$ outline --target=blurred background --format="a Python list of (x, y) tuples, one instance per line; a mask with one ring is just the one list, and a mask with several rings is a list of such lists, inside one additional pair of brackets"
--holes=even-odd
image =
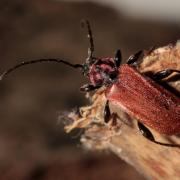
[[(143, 180), (144, 178), (135, 170), (110, 152), (88, 152), (82, 149), (79, 141), (79, 137), (74, 137), (79, 132), (74, 132), (70, 134), (65, 134), (63, 127), (64, 120), (58, 120), (58, 116), (63, 112), (67, 112), (78, 106), (84, 105), (88, 103), (83, 94), (79, 92), (79, 87), (86, 81), (78, 71), (67, 67), (61, 64), (55, 64), (44, 63), (24, 67), (13, 73), (0, 82), (0, 176), (0, 180), (57, 180), (69, 180), (73, 179), (82, 180), (96, 180), (101, 178), (105, 180), (113, 179), (122, 180)], [(115, 51), (119, 48), (121, 48), (124, 60), (130, 55), (141, 49), (147, 49), (153, 46), (162, 46), (175, 41), (180, 37), (180, 1), (176, 0), (167, 1), (163, 0), (135, 0), (101, 0), (85, 1), (31, 0), (27, 1), (19, 0), (0, 0), (0, 72), (19, 62), (29, 60), (43, 58), (60, 58), (65, 59), (73, 63), (82, 63), (87, 56), (88, 41), (86, 37), (86, 29), (81, 28), (80, 23), (82, 19), (88, 19), (91, 24), (93, 32), (95, 45), (95, 55), (99, 57), (105, 56), (114, 56)]]

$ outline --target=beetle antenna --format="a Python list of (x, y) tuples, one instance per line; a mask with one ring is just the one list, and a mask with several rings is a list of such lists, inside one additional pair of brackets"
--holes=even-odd
[(77, 69), (78, 68), (83, 69), (83, 65), (79, 64), (72, 64), (64, 60), (58, 59), (37, 59), (39, 60), (24, 61), (18, 64), (17, 64), (14, 66), (3, 72), (0, 76), (0, 80), (2, 80), (4, 77), (5, 76), (10, 73), (17, 69), (18, 68), (22, 67), (23, 66), (32, 64), (36, 63), (49, 62), (61, 63), (65, 64), (69, 66)]
[(82, 22), (82, 26), (83, 28), (85, 24), (86, 25), (88, 32), (87, 36), (89, 40), (90, 46), (88, 49), (88, 56), (86, 61), (87, 63), (91, 63), (93, 56), (94, 48), (94, 44), (92, 32), (90, 24), (88, 20), (83, 20)]

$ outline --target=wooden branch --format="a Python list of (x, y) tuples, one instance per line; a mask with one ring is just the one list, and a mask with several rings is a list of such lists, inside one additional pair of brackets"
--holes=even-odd
[[(103, 114), (103, 110), (105, 105), (106, 99), (104, 93), (104, 88), (100, 88), (93, 96), (88, 95), (91, 101), (91, 106), (82, 107), (80, 108), (81, 116), (74, 112), (70, 113), (69, 116), (73, 121), (72, 124), (65, 127), (66, 131), (68, 132), (75, 128), (84, 128), (85, 132), (80, 139), (82, 143), (86, 148), (91, 149), (109, 150), (113, 152), (118, 156), (123, 159), (128, 163), (135, 167), (139, 172), (149, 179), (165, 180), (176, 179), (180, 179), (180, 149), (176, 148), (166, 147), (152, 143), (146, 139), (140, 134), (136, 125), (136, 120), (131, 117), (121, 110), (116, 108), (111, 105), (111, 112), (115, 112), (118, 113), (119, 119), (112, 119), (108, 124), (104, 123)], [(172, 44), (165, 47), (155, 49), (150, 52), (147, 51), (143, 59), (142, 63), (139, 67), (139, 71), (144, 72), (142, 73), (156, 72), (164, 69), (171, 68), (180, 70), (180, 45), (177, 41), (177, 43), (173, 45)], [(158, 141), (170, 143), (175, 143), (180, 144), (180, 138), (177, 136), (172, 136), (170, 137), (162, 135), (152, 130), (153, 133)], [(180, 91), (180, 81), (170, 82), (170, 80), (173, 80), (174, 74), (170, 78), (166, 79), (172, 87), (173, 86), (176, 90)]]

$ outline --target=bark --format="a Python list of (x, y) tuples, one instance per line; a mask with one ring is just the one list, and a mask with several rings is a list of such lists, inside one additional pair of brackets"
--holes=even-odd
[[(160, 145), (155, 144), (146, 139), (140, 134), (136, 125), (137, 121), (121, 110), (111, 105), (111, 112), (118, 113), (119, 118), (113, 118), (108, 124), (104, 123), (103, 114), (104, 107), (106, 100), (104, 93), (105, 88), (101, 88), (94, 95), (87, 95), (91, 102), (89, 106), (83, 107), (80, 108), (80, 115), (76, 112), (69, 113), (69, 116), (72, 120), (71, 124), (65, 127), (66, 131), (68, 132), (75, 128), (84, 128), (85, 131), (81, 138), (82, 143), (86, 148), (95, 150), (108, 150), (114, 152), (118, 156), (133, 166), (148, 179), (168, 180), (171, 179), (180, 179), (180, 148), (165, 147)], [(180, 70), (180, 42), (175, 44), (171, 44), (167, 46), (150, 50), (152, 51), (146, 51), (142, 62), (138, 67), (140, 72), (145, 73), (149, 75), (155, 72), (169, 68), (177, 69)], [(166, 136), (158, 133), (151, 129), (154, 135), (156, 140), (163, 142), (180, 144), (180, 136)], [(178, 81), (179, 76), (174, 72), (171, 77), (163, 80), (178, 91), (173, 91), (178, 97), (180, 90), (180, 81)]]

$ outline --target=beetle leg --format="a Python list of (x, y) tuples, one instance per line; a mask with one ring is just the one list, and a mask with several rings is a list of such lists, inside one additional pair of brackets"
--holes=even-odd
[(117, 124), (117, 118), (119, 118), (117, 113), (113, 113), (115, 112), (111, 113), (109, 105), (109, 101), (107, 99), (104, 109), (104, 122), (107, 123), (111, 120), (112, 120), (111, 123), (112, 126), (116, 126)]
[(140, 132), (143, 136), (149, 140), (154, 142), (155, 140), (153, 135), (149, 129), (142, 124), (143, 123), (138, 122), (138, 127)]
[(160, 80), (165, 78), (172, 74), (174, 72), (175, 72), (180, 74), (180, 71), (179, 70), (171, 69), (167, 69), (165, 70), (159, 71), (154, 74), (152, 78), (154, 79), (152, 80)]
[(120, 49), (119, 48), (116, 52), (115, 59), (114, 57), (115, 64), (117, 68), (120, 66), (122, 59), (122, 57)]
[(149, 129), (142, 124), (143, 123), (138, 122), (138, 127), (141, 134), (146, 138), (154, 143), (165, 146), (171, 147), (175, 147), (180, 148), (180, 144), (173, 144), (163, 143), (155, 140), (154, 136), (153, 135)]
[(134, 64), (138, 62), (140, 57), (143, 52), (141, 49), (139, 52), (138, 50), (138, 52), (134, 54), (129, 57), (126, 63), (131, 65), (135, 65), (137, 64)]
[(80, 87), (80, 91), (87, 92), (89, 92), (97, 89), (101, 87), (102, 86), (94, 86), (91, 84), (86, 84)]
[(80, 107), (76, 107), (74, 111), (76, 115), (80, 118), (82, 118), (82, 113), (81, 115)]
[(111, 117), (111, 114), (109, 106), (109, 101), (107, 100), (105, 105), (104, 112), (104, 119), (105, 123), (108, 123)]

